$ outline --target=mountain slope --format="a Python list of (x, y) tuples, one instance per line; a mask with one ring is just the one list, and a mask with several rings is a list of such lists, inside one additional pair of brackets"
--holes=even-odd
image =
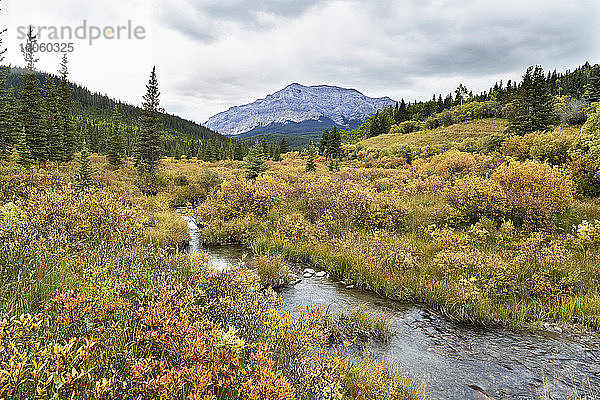
[[(305, 86), (295, 83), (279, 91), (249, 104), (233, 107), (226, 111), (212, 116), (204, 125), (210, 129), (226, 135), (237, 135), (244, 134), (244, 136), (276, 134), (299, 135), (306, 133), (314, 133), (316, 129), (320, 131), (335, 124), (341, 127), (356, 127), (380, 109), (395, 102), (389, 98), (370, 98), (356, 90), (324, 85), (316, 86)], [(306, 122), (310, 122), (311, 132), (305, 132)]]
[[(72, 89), (72, 98), (76, 105), (79, 104), (81, 109), (90, 108), (97, 112), (109, 118), (112, 114), (114, 108), (116, 107), (123, 118), (127, 121), (136, 123), (141, 117), (142, 112), (141, 108), (111, 98), (104, 94), (93, 92), (81, 85), (69, 82)], [(165, 113), (162, 118), (163, 127), (167, 131), (197, 139), (220, 141), (225, 141), (228, 139), (221, 135), (199, 124), (172, 114)], [(11, 87), (16, 89), (18, 94), (22, 88), (22, 84), (19, 77), (26, 70), (16, 67), (12, 67), (8, 76), (7, 83), (7, 87)], [(58, 82), (58, 77), (52, 74), (42, 72), (38, 72), (37, 75), (41, 85), (42, 89), (49, 79)]]

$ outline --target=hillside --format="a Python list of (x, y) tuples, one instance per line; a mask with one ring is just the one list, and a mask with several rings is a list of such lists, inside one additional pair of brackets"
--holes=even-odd
[[(84, 86), (70, 82), (73, 104), (72, 110), (74, 115), (75, 128), (77, 136), (79, 142), (85, 140), (91, 151), (100, 154), (107, 153), (114, 109), (118, 111), (121, 119), (122, 141), (124, 156), (134, 156), (136, 139), (142, 112), (142, 108), (119, 101), (104, 94), (92, 92)], [(180, 156), (197, 157), (209, 160), (227, 158), (233, 151), (234, 143), (228, 138), (203, 126), (175, 115), (164, 113), (161, 119), (163, 131), (161, 141), (162, 153), (169, 156)], [(25, 71), (20, 68), (12, 68), (7, 78), (7, 87), (15, 89), (17, 99), (22, 88), (22, 83), (19, 77)], [(52, 82), (57, 85), (59, 78), (55, 75), (39, 72), (37, 76), (42, 93), (45, 97), (47, 83)]]
[(455, 124), (448, 127), (442, 127), (431, 130), (421, 130), (416, 132), (404, 134), (389, 134), (372, 137), (364, 140), (357, 144), (362, 147), (383, 149), (384, 148), (390, 148), (402, 145), (411, 145), (419, 147), (436, 146), (447, 144), (459, 143), (466, 139), (472, 139), (476, 140), (493, 135), (503, 134), (506, 129), (506, 122), (501, 119), (493, 119), (491, 118)]

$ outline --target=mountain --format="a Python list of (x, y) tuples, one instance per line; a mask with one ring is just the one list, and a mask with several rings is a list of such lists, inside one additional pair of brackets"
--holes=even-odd
[(304, 86), (294, 82), (281, 90), (249, 104), (233, 107), (228, 110), (212, 116), (204, 125), (208, 128), (225, 135), (240, 135), (240, 137), (247, 137), (259, 135), (312, 136), (319, 134), (326, 128), (330, 128), (335, 124), (342, 128), (347, 127), (352, 129), (358, 126), (380, 109), (395, 102), (388, 97), (378, 98), (370, 98), (356, 90), (324, 85), (314, 86)]

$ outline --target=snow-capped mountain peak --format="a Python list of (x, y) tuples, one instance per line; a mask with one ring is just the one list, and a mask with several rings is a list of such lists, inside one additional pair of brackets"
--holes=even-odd
[(222, 134), (231, 135), (246, 133), (258, 127), (264, 127), (274, 124), (299, 123), (311, 120), (330, 119), (340, 126), (348, 126), (350, 121), (364, 121), (380, 109), (395, 102), (388, 97), (378, 98), (371, 98), (364, 95), (357, 90), (325, 85), (313, 86), (305, 86), (298, 83), (292, 83), (281, 90), (249, 104), (233, 107), (228, 110), (212, 116), (204, 125)]

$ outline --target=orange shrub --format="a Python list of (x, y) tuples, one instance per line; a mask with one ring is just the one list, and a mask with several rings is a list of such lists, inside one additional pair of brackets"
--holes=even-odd
[(449, 203), (467, 218), (470, 223), (475, 223), (483, 215), (499, 221), (503, 218), (511, 219), (515, 224), (532, 227), (549, 227), (554, 223), (557, 215), (566, 211), (573, 202), (573, 183), (567, 175), (557, 168), (531, 161), (520, 162), (516, 161), (501, 166), (493, 173), (490, 180), (473, 177), (467, 177), (461, 180), (453, 187), (446, 190)]
[(435, 155), (428, 160), (417, 160), (414, 164), (416, 169), (422, 173), (427, 172), (441, 174), (449, 174), (462, 175), (470, 173), (481, 173), (489, 169), (491, 158), (484, 155), (469, 153), (453, 149), (441, 154)]
[(500, 166), (491, 177), (491, 182), (498, 184), (504, 190), (504, 194), (509, 209), (507, 217), (518, 223), (526, 223), (541, 226), (552, 223), (557, 215), (566, 211), (571, 205), (573, 201), (574, 185), (572, 181), (562, 170), (532, 161), (524, 162), (513, 162)]

